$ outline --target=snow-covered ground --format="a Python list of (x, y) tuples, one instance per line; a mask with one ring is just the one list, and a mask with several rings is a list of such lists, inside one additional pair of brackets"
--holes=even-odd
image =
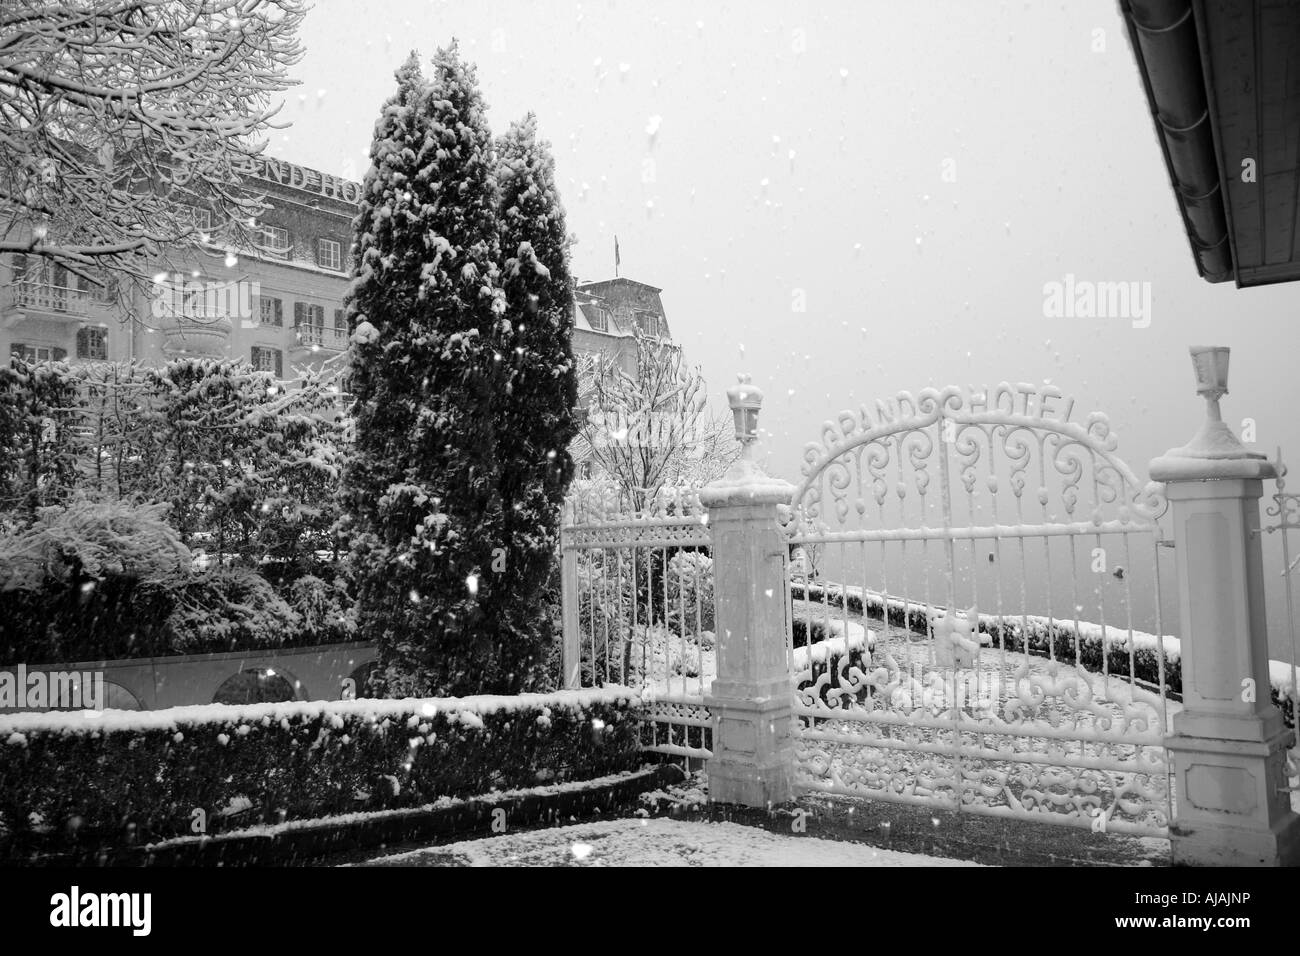
[(735, 823), (636, 818), (598, 821), (548, 829), (525, 831), (373, 858), (362, 865), (405, 866), (810, 866), (892, 867), (977, 866), (969, 862), (880, 849), (864, 844), (825, 840), (798, 834), (779, 834)]

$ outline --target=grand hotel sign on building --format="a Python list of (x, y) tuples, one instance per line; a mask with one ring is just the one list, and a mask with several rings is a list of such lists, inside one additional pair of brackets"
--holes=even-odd
[(306, 167), (267, 157), (260, 157), (257, 161), (256, 175), (260, 178), (283, 186), (352, 204), (359, 203), (362, 193), (361, 184)]

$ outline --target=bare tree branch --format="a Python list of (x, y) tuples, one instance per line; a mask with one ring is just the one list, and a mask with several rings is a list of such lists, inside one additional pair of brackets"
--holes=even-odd
[[(261, 245), (255, 220), (265, 207), (260, 194), (247, 186), (279, 107), (274, 96), (293, 85), (286, 72), (303, 54), (296, 35), (307, 10), (306, 0), (74, 0), (59, 4), (36, 0), (7, 0), (0, 8), (0, 221), (4, 221), (0, 252), (20, 252), (72, 268), (77, 266), (144, 282), (170, 257), (202, 244), (240, 250)], [(196, 219), (194, 209), (204, 210), (209, 222)]]
[(634, 372), (626, 372), (616, 357), (602, 354), (581, 357), (578, 368), (580, 401), (589, 411), (580, 433), (575, 459), (592, 461), (606, 477), (616, 483), (629, 502), (639, 511), (665, 487), (683, 485), (699, 487), (722, 474), (739, 455), (730, 424), (715, 414), (709, 404), (707, 386), (699, 368), (686, 365), (681, 348), (637, 330)]

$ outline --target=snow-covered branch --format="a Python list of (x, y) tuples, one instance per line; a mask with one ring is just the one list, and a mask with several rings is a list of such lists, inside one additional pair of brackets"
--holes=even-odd
[(589, 412), (576, 451), (578, 457), (588, 459), (635, 500), (671, 484), (699, 486), (722, 474), (739, 453), (729, 423), (715, 413), (708, 402), (708, 388), (699, 369), (686, 364), (681, 348), (637, 330), (635, 370), (629, 374), (615, 357), (597, 356), (580, 369), (580, 395)]
[(256, 244), (256, 218), (264, 207), (260, 196), (246, 185), (278, 107), (273, 97), (293, 84), (286, 72), (302, 56), (297, 33), (307, 8), (305, 0), (86, 0), (66, 5), (36, 0), (10, 0), (0, 12), (0, 221), (4, 221), (0, 252), (21, 252), (63, 264), (97, 265), (114, 273), (142, 279), (156, 271), (158, 260), (202, 242), (241, 249)]

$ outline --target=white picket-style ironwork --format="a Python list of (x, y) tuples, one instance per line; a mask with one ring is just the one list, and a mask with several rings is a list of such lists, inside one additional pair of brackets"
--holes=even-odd
[[(1286, 617), (1290, 656), (1289, 674), (1277, 675), (1288, 679), (1273, 681), (1287, 688), (1290, 698), (1281, 702), (1289, 725), (1300, 733), (1300, 629), (1298, 629), (1297, 608), (1300, 598), (1296, 593), (1297, 579), (1300, 575), (1300, 549), (1295, 548), (1291, 533), (1300, 530), (1300, 493), (1287, 491), (1285, 478), (1287, 471), (1279, 448), (1276, 462), (1277, 476), (1272, 504), (1265, 507), (1265, 517), (1271, 522), (1262, 526), (1265, 533), (1278, 533), (1281, 539), (1283, 588), (1285, 596)], [(1300, 812), (1300, 741), (1289, 751), (1286, 770), (1293, 808)]]
[(561, 532), (564, 620), (564, 664), (567, 687), (621, 685), (638, 689), (644, 702), (640, 711), (644, 750), (682, 757), (709, 758), (713, 726), (703, 696), (713, 668), (713, 573), (707, 550), (711, 542), (707, 516), (694, 488), (665, 487), (648, 494), (630, 494), (599, 480), (575, 492), (567, 502)]
[(840, 414), (807, 449), (790, 516), (791, 546), (802, 551), (792, 583), (797, 783), (803, 789), (1129, 833), (1165, 835), (1170, 817), (1168, 771), (1163, 742), (1176, 701), (1169, 699), (1159, 565), (1163, 488), (1144, 482), (1117, 456), (1117, 438), (1099, 412), (1076, 419), (1073, 401), (1054, 387), (1003, 384), (987, 390), (930, 389)]

